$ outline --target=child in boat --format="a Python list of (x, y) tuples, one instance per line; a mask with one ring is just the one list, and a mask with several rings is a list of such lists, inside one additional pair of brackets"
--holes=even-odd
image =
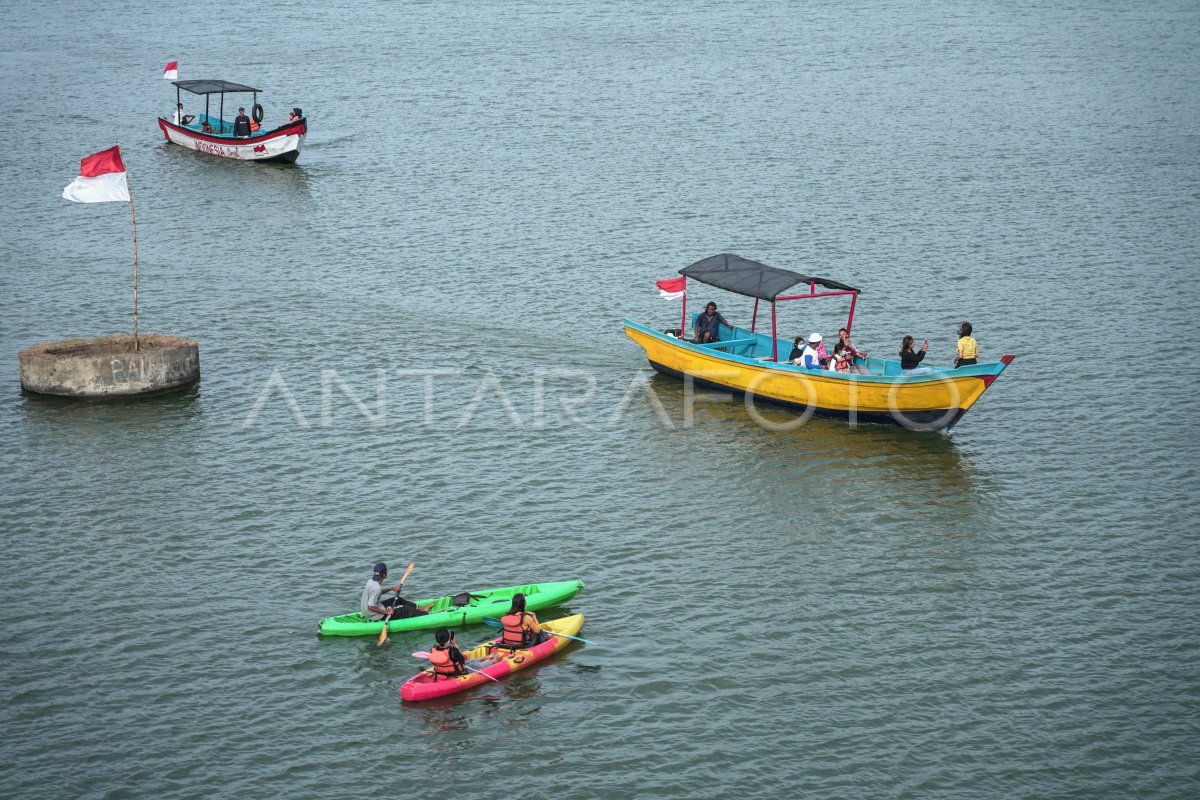
[(837, 372), (846, 373), (850, 372), (850, 368), (848, 364), (848, 358), (845, 345), (842, 341), (838, 341), (834, 346), (833, 354), (830, 357), (827, 366), (827, 370)]
[(503, 628), (500, 640), (494, 643), (493, 647), (510, 650), (524, 649), (543, 643), (549, 637), (542, 629), (535, 614), (525, 610), (525, 594), (517, 593), (513, 595), (510, 608), (507, 614), (500, 619)]
[(958, 333), (960, 337), (957, 346), (955, 368), (968, 365), (973, 365), (977, 363), (978, 343), (971, 335), (973, 331), (971, 323), (965, 321), (960, 324)]
[(430, 650), (429, 659), (434, 675), (450, 677), (481, 669), (496, 662), (494, 658), (488, 657), (467, 661), (461, 651), (453, 634), (448, 628), (440, 627), (435, 632), (436, 645)]

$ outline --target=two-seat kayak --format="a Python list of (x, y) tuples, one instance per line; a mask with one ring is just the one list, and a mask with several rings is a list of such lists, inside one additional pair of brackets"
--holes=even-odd
[[(400, 690), (401, 698), (407, 701), (421, 701), (445, 696), (466, 690), (484, 683), (491, 683), (490, 678), (497, 679), (548, 658), (568, 646), (573, 640), (558, 636), (550, 636), (548, 640), (528, 648), (515, 650), (498, 661), (477, 671), (455, 676), (436, 675), (432, 669), (424, 670), (403, 684)], [(585, 621), (582, 613), (555, 620), (541, 623), (542, 630), (573, 636), (578, 633)], [(501, 637), (462, 653), (467, 661), (491, 655), (507, 653), (502, 649), (495, 649), (494, 645)]]
[[(389, 633), (461, 626), (481, 623), (485, 617), (500, 617), (507, 611), (513, 595), (519, 593), (525, 594), (526, 610), (535, 611), (556, 606), (569, 601), (585, 586), (581, 580), (572, 580), (515, 586), (464, 593), (414, 601), (417, 605), (434, 604), (426, 615), (393, 620), (388, 623)], [(364, 636), (379, 635), (383, 629), (384, 621), (370, 621), (358, 612), (323, 618), (319, 624), (319, 634), (331, 636)], [(456, 605), (455, 599), (466, 602)]]

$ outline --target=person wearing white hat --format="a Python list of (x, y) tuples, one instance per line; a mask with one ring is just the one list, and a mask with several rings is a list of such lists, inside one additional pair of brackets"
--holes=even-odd
[(808, 341), (801, 355), (799, 365), (805, 368), (812, 369), (823, 369), (819, 352), (819, 348), (822, 344), (822, 338), (819, 333), (815, 332), (808, 337)]

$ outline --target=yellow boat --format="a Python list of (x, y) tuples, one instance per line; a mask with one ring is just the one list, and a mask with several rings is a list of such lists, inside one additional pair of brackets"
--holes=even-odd
[[(679, 271), (684, 278), (660, 282), (660, 288), (685, 292), (687, 278), (756, 299), (751, 328), (717, 326), (720, 340), (702, 344), (682, 338), (687, 326), (686, 293), (681, 328), (662, 331), (625, 319), (625, 334), (644, 349), (652, 368), (692, 383), (745, 396), (748, 408), (761, 401), (802, 411), (801, 417), (788, 424), (799, 425), (812, 414), (861, 422), (894, 424), (922, 431), (952, 428), (1014, 358), (1006, 354), (999, 361), (952, 368), (926, 367), (923, 374), (903, 374), (898, 360), (855, 357), (855, 364), (866, 369), (866, 375), (807, 368), (779, 359), (779, 347), (791, 349), (791, 341), (780, 341), (775, 334), (775, 304), (780, 301), (849, 295), (851, 303), (846, 329), (851, 329), (855, 302), (861, 290), (837, 282), (775, 268), (728, 253), (705, 258)], [(759, 300), (771, 303), (771, 335), (755, 331)], [(808, 293), (785, 295), (786, 290), (807, 283)]]

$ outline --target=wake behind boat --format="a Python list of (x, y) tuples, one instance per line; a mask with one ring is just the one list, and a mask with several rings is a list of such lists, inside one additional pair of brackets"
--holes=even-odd
[[(307, 133), (307, 122), (300, 109), (294, 109), (290, 119), (274, 129), (265, 130), (261, 124), (264, 118), (263, 107), (256, 101), (259, 89), (222, 80), (186, 80), (171, 82), (177, 87), (177, 111), (173, 119), (158, 118), (159, 127), (168, 141), (195, 150), (233, 159), (294, 164)], [(225, 94), (252, 93), (251, 115), (242, 123), (243, 129), (239, 130), (239, 120), (225, 120)], [(197, 115), (182, 113), (181, 91), (205, 97), (205, 112)], [(211, 97), (219, 94), (218, 115), (211, 116)]]
[[(730, 254), (720, 254), (701, 260), (679, 271), (683, 278), (665, 282), (684, 297), (683, 328), (662, 332), (628, 319), (624, 322), (626, 335), (645, 349), (650, 365), (657, 371), (770, 403), (820, 415), (860, 422), (875, 422), (925, 430), (952, 428), (1015, 357), (1007, 354), (998, 361), (954, 368), (932, 367), (924, 375), (903, 375), (900, 361), (873, 357), (854, 359), (863, 373), (846, 373), (798, 366), (778, 357), (781, 346), (787, 354), (793, 342), (776, 337), (776, 302), (843, 295), (851, 298), (846, 330), (851, 329), (859, 289), (832, 280), (802, 275)], [(719, 340), (703, 343), (684, 340), (684, 333), (700, 314), (687, 318), (685, 286), (688, 279), (756, 299), (750, 328), (717, 326)], [(771, 335), (755, 331), (760, 299), (771, 304)], [(785, 295), (786, 290), (805, 284), (807, 293)]]

